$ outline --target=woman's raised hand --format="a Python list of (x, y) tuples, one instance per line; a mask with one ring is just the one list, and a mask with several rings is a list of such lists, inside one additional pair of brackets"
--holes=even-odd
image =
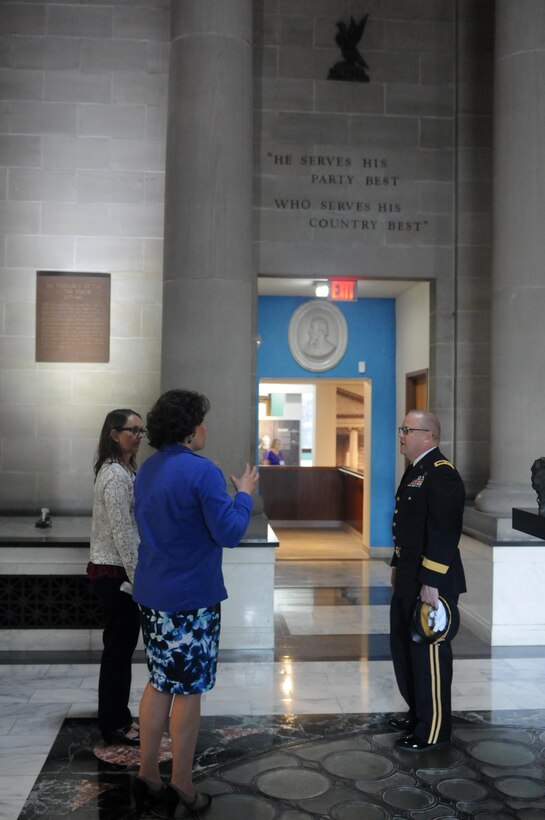
[(245, 492), (251, 495), (258, 483), (258, 473), (256, 465), (252, 467), (247, 463), (243, 473), (239, 478), (231, 474), (230, 478), (238, 492)]

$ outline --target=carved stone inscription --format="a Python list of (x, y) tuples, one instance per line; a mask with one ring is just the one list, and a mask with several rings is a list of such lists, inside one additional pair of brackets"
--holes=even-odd
[[(268, 205), (279, 211), (304, 212), (310, 228), (319, 231), (353, 232), (389, 236), (402, 234), (405, 241), (411, 238), (418, 240), (429, 227), (428, 214), (418, 214), (414, 201), (414, 185), (408, 184), (392, 159), (386, 155), (320, 154), (303, 152), (267, 152), (267, 168), (279, 176), (274, 198)], [(299, 186), (299, 192), (294, 192), (294, 186)]]
[(36, 362), (91, 362), (100, 363), (109, 361), (110, 321), (110, 274), (82, 273), (43, 272), (39, 271), (37, 275), (36, 340)]

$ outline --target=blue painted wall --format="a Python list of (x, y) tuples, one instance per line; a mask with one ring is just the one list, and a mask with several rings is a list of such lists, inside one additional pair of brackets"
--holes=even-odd
[(288, 341), (288, 325), (294, 310), (308, 299), (287, 297), (258, 297), (258, 332), (263, 340), (257, 352), (257, 379), (272, 378), (280, 381), (284, 378), (317, 379), (324, 378), (363, 378), (358, 372), (358, 361), (366, 361), (365, 378), (372, 380), (371, 520), (370, 533), (371, 546), (392, 546), (391, 525), (395, 487), (396, 422), (395, 397), (395, 299), (370, 299), (336, 304), (345, 317), (348, 327), (348, 343), (345, 355), (335, 367), (323, 373), (311, 372), (297, 364), (290, 351)]

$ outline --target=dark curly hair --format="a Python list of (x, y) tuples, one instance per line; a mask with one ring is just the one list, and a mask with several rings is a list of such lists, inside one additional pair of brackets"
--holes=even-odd
[[(101, 431), (96, 455), (94, 465), (95, 478), (102, 465), (107, 461), (113, 461), (122, 463), (122, 452), (118, 442), (111, 437), (112, 430), (122, 428), (130, 416), (134, 415), (141, 418), (140, 414), (131, 409), (124, 408), (114, 410), (108, 413), (106, 417)], [(130, 458), (128, 466), (134, 472), (136, 472), (136, 459), (133, 454)]]
[(156, 449), (172, 443), (180, 443), (190, 436), (198, 425), (202, 423), (206, 414), (210, 408), (210, 402), (205, 396), (193, 391), (179, 389), (168, 391), (161, 395), (147, 415), (147, 431), (149, 444)]

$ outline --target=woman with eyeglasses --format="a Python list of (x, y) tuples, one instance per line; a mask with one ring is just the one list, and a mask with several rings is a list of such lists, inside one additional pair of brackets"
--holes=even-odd
[[(222, 548), (236, 546), (246, 531), (253, 506), (251, 495), (257, 484), (257, 470), (247, 465), (241, 477), (229, 476), (237, 492), (233, 499), (227, 492), (223, 473), (213, 462), (199, 454), (206, 444), (205, 416), (211, 406), (205, 396), (189, 390), (170, 390), (160, 397), (147, 416), (149, 444), (157, 450), (139, 470), (135, 486), (135, 513), (141, 538), (134, 588), (134, 598), (139, 604), (150, 679), (145, 689), (140, 706), (141, 760), (139, 773), (132, 788), (138, 814), (158, 803), (164, 803), (168, 817), (199, 816), (210, 804), (211, 796), (196, 791), (192, 779), (193, 758), (199, 730), (201, 695), (215, 685), (221, 615), (220, 604), (227, 596), (222, 573)], [(164, 788), (159, 767), (159, 753), (167, 719), (172, 743), (172, 772), (170, 784)]]
[(109, 412), (103, 424), (94, 465), (95, 476), (89, 562), (87, 572), (102, 606), (103, 616), (103, 651), (101, 660), (98, 693), (98, 724), (105, 744), (139, 745), (139, 733), (128, 706), (130, 694), (132, 656), (138, 640), (140, 625), (138, 605), (132, 600), (132, 583), (136, 566), (139, 537), (134, 515), (134, 482), (136, 470), (136, 458), (144, 432), (140, 415), (131, 409), (119, 409)]

